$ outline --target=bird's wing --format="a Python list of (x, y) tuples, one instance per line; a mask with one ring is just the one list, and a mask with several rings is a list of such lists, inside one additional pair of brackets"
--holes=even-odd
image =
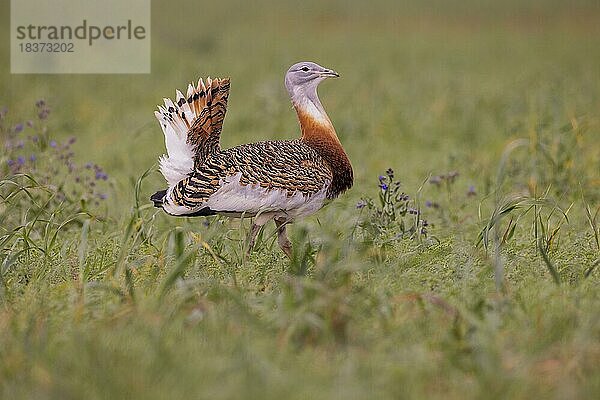
[(164, 131), (167, 154), (160, 158), (160, 168), (161, 172), (171, 187), (191, 173), (197, 165), (202, 164), (210, 154), (218, 153), (220, 149), (219, 140), (226, 111), (230, 85), (230, 79), (212, 79), (208, 78), (205, 83), (201, 78), (197, 85), (189, 84), (186, 97), (177, 89), (175, 103), (170, 99), (164, 99), (164, 106), (160, 106), (155, 115)]
[(200, 210), (222, 213), (245, 214), (251, 216), (259, 213), (276, 211), (300, 213), (316, 211), (323, 203), (332, 178), (332, 172), (320, 156), (313, 150), (299, 141), (267, 141), (237, 146), (229, 149), (209, 159), (205, 164), (200, 166), (190, 175), (168, 190), (164, 207), (167, 212), (174, 215), (195, 215)]

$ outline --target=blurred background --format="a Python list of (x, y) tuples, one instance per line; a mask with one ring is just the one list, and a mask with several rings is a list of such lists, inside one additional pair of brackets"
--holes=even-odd
[[(60, 138), (77, 137), (75, 156), (82, 162), (93, 161), (103, 165), (114, 183), (116, 197), (164, 152), (163, 136), (153, 114), (157, 104), (200, 76), (231, 76), (232, 85), (229, 107), (222, 137), (223, 147), (259, 140), (295, 138), (299, 133), (296, 118), (283, 85), (283, 74), (292, 63), (309, 59), (338, 71), (343, 78), (326, 82), (319, 88), (321, 98), (354, 165), (358, 187), (388, 167), (397, 168), (400, 180), (415, 185), (433, 171), (457, 170), (476, 185), (479, 172), (496, 164), (501, 150), (510, 138), (526, 135), (539, 122), (559, 127), (584, 114), (596, 123), (600, 106), (600, 4), (596, 1), (383, 1), (246, 1), (226, 0), (212, 3), (200, 1), (152, 1), (152, 73), (147, 75), (10, 75), (8, 24), (0, 41), (0, 104), (9, 108), (7, 119), (35, 115), (35, 100), (44, 99), (52, 110), (48, 123), (52, 135)], [(2, 20), (9, 21), (9, 1), (1, 2)], [(161, 177), (155, 174), (151, 186), (162, 186)]]

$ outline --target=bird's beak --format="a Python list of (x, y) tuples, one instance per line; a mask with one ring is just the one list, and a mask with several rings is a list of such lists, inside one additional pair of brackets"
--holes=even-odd
[(331, 77), (335, 78), (339, 77), (339, 75), (336, 71), (328, 69), (326, 69), (319, 73), (319, 74), (324, 77)]

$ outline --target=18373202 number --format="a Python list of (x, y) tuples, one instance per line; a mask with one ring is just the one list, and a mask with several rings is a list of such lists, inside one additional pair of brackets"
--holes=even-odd
[(23, 53), (44, 53), (42, 52), (51, 53), (70, 53), (74, 52), (74, 43), (70, 42), (66, 43), (59, 43), (37, 42), (29, 42), (25, 43), (19, 43), (20, 51)]

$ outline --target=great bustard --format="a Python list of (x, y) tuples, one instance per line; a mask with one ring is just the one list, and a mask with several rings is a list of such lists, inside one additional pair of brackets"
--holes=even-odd
[(196, 86), (189, 84), (186, 97), (178, 90), (176, 101), (166, 99), (155, 113), (165, 135), (167, 154), (160, 157), (160, 169), (169, 187), (150, 196), (155, 206), (174, 216), (204, 216), (220, 214), (232, 217), (254, 217), (248, 245), (249, 252), (261, 227), (273, 218), (278, 230), (278, 243), (287, 256), (291, 257), (291, 244), (286, 235), (286, 225), (295, 219), (315, 213), (328, 201), (337, 197), (353, 185), (353, 173), (351, 164), (317, 95), (317, 87), (326, 78), (339, 76), (336, 72), (312, 62), (300, 62), (290, 67), (285, 76), (285, 84), (298, 117), (302, 134), (300, 139), (280, 141), (265, 141), (237, 146), (226, 150), (220, 148), (219, 139), (226, 110), (230, 84), (229, 78), (200, 80)]

